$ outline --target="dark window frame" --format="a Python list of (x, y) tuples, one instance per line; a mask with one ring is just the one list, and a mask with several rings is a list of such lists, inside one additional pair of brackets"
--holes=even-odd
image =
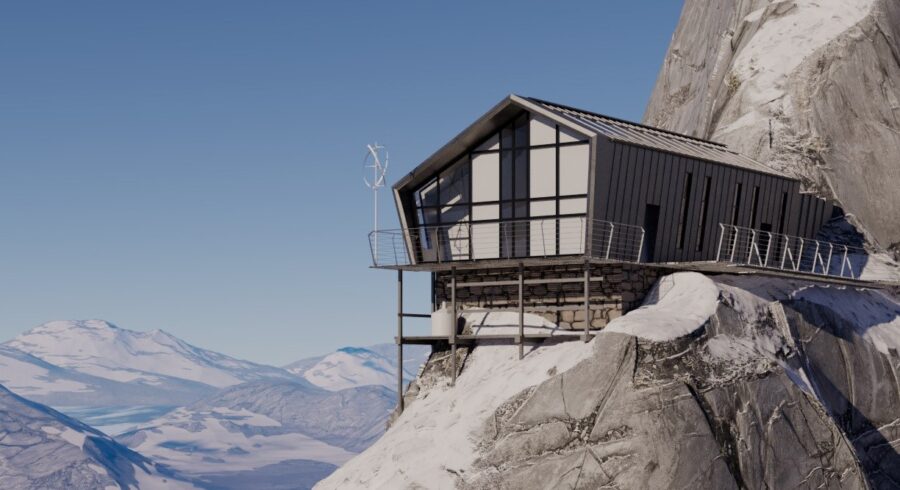
[[(560, 218), (586, 218), (589, 205), (587, 193), (560, 195), (561, 148), (573, 146), (590, 146), (590, 139), (576, 141), (562, 142), (560, 124), (554, 124), (555, 142), (546, 144), (530, 145), (530, 123), (533, 116), (527, 111), (522, 111), (493, 133), (483, 138), (460, 156), (454, 159), (436, 171), (419, 186), (413, 190), (413, 215), (417, 220), (428, 211), (433, 211), (437, 221), (433, 223), (417, 223), (418, 227), (449, 226), (461, 223), (475, 224), (508, 222), (535, 219), (556, 220), (556, 252), (560, 250), (559, 237)], [(473, 201), (473, 174), (472, 165), (473, 155), (498, 154), (499, 162), (498, 194), (502, 199), (491, 201)], [(530, 150), (555, 148), (555, 196), (530, 197), (531, 174), (530, 169)], [(462, 165), (468, 165), (468, 200), (456, 202), (452, 204), (441, 204), (440, 175), (464, 158)], [(512, 194), (507, 200), (503, 198), (504, 175), (503, 168), (503, 152), (510, 152), (512, 177), (510, 181)], [(585, 199), (585, 211), (578, 213), (560, 213), (561, 201), (569, 199)], [(444, 208), (467, 206), (467, 219), (459, 221), (443, 221)], [(475, 206), (494, 205), (498, 207), (497, 212), (498, 218), (475, 220), (473, 214)], [(554, 214), (531, 217), (531, 203), (554, 202)], [(432, 183), (436, 185), (436, 205), (421, 205), (420, 192)], [(516, 190), (516, 171), (525, 171), (524, 197), (520, 197)], [(496, 135), (499, 149), (489, 150), (475, 150)], [(516, 128), (523, 128), (527, 140), (525, 145), (517, 140)], [(508, 146), (503, 144), (503, 130), (509, 131), (511, 142)], [(512, 217), (503, 217), (503, 206), (512, 206)], [(519, 204), (525, 207), (524, 216), (516, 216), (516, 208)], [(524, 156), (525, 164), (521, 166), (517, 155), (520, 151)], [(505, 258), (501, 239), (499, 256)], [(531, 243), (526, 235), (524, 243)], [(529, 250), (525, 250), (524, 256), (529, 256)]]

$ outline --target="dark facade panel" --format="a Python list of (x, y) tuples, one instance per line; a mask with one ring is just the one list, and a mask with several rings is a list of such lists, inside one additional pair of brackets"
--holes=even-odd
[[(597, 182), (594, 188), (610, 193), (606, 196), (595, 196), (593, 202), (606, 204), (595, 209), (597, 219), (645, 227), (647, 205), (659, 206), (659, 215), (653, 257), (657, 262), (710, 260), (715, 258), (720, 234), (720, 223), (731, 224), (737, 211), (737, 226), (756, 228), (763, 226), (774, 232), (811, 237), (831, 212), (827, 202), (811, 196), (798, 194), (799, 183), (789, 179), (667, 153), (656, 150), (615, 142), (608, 151), (600, 152), (611, 159), (607, 162), (597, 162), (597, 179), (609, 176), (609, 183)], [(686, 196), (688, 179), (690, 179), (690, 195)], [(738, 197), (738, 184), (742, 188)]]
[(673, 155), (666, 153), (658, 152), (659, 156), (659, 178), (663, 185), (659, 186), (657, 191), (658, 201), (660, 207), (655, 256), (658, 260), (663, 261), (667, 260), (668, 248), (663, 244), (670, 243), (670, 235), (667, 225), (670, 221), (671, 208), (669, 204), (676, 189), (676, 185), (672, 180), (672, 168), (675, 164)]
[(669, 181), (673, 183), (666, 205), (666, 219), (662, 224), (666, 231), (666, 239), (664, 243), (664, 249), (661, 255), (666, 261), (672, 261), (676, 260), (676, 247), (672, 246), (676, 243), (677, 237), (677, 231), (678, 215), (683, 191), (686, 172), (686, 162), (682, 157), (676, 156), (672, 156), (672, 165), (666, 172)]
[(712, 187), (707, 205), (706, 212), (704, 234), (704, 239), (701, 253), (708, 253), (716, 245), (719, 229), (718, 224), (722, 222), (721, 212), (726, 206), (728, 201), (727, 199), (726, 174), (725, 169), (721, 166), (714, 166), (712, 182)]

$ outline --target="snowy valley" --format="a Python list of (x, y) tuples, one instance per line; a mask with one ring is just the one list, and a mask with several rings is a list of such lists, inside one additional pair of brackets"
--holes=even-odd
[[(282, 368), (244, 361), (191, 345), (163, 331), (134, 332), (100, 320), (51, 322), (37, 327), (0, 346), (0, 384), (28, 401), (9, 392), (7, 422), (12, 423), (18, 417), (32, 417), (35, 410), (91, 434), (140, 463), (145, 470), (131, 472), (142, 478), (140, 488), (147, 488), (157, 466), (182, 481), (203, 488), (255, 488), (262, 481), (269, 488), (308, 488), (376, 440), (384, 431), (386, 421), (395, 403), (393, 360), (378, 353), (393, 354), (395, 345), (342, 349), (323, 356), (298, 361)], [(60, 478), (77, 470), (81, 456), (46, 464), (46, 472)], [(426, 360), (428, 349), (405, 349), (410, 368), (414, 370)], [(56, 451), (51, 435), (69, 434), (63, 430), (45, 435), (28, 451)], [(20, 488), (42, 488), (39, 483), (5, 479), (33, 473), (24, 468), (15, 474), (1, 473), (0, 482), (15, 481)], [(7, 424), (0, 424), (0, 432), (13, 429)], [(49, 405), (68, 416), (34, 402)], [(91, 451), (85, 450), (83, 457), (91, 459)], [(104, 465), (95, 461), (82, 464)]]

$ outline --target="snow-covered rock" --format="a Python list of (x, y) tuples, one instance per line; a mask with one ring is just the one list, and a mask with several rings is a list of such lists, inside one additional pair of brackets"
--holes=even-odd
[[(488, 345), (475, 348), (465, 360), (465, 366), (455, 387), (450, 387), (447, 378), (437, 380), (435, 384), (419, 382), (419, 394), (389, 430), (371, 447), (345, 465), (315, 488), (454, 488), (459, 473), (472, 467), (477, 456), (475, 441), (484, 423), (502, 403), (520, 392), (536, 385), (560, 372), (567, 370), (592, 354), (592, 346), (580, 342), (550, 343), (531, 351), (522, 361), (518, 360), (518, 347), (508, 345)], [(442, 362), (440, 358), (434, 359), (430, 362)]]
[[(368, 385), (379, 385), (396, 390), (396, 346), (392, 344), (383, 344), (364, 348), (345, 347), (327, 355), (297, 361), (284, 367), (288, 371), (322, 388), (333, 391)], [(404, 380), (407, 382), (414, 379), (418, 369), (427, 359), (431, 348), (427, 346), (404, 346)]]
[(654, 286), (648, 294), (644, 305), (624, 316), (612, 320), (603, 331), (624, 333), (656, 341), (671, 340), (691, 333), (704, 325), (715, 311), (719, 290), (715, 283), (708, 277), (695, 272), (682, 272), (663, 277)]
[(900, 244), (900, 205), (896, 184), (900, 179), (900, 73), (900, 4), (894, 0), (687, 0), (643, 119), (648, 124), (725, 143), (739, 151), (804, 180), (807, 187), (837, 198), (872, 240), (884, 247)]
[(322, 481), (316, 488), (700, 488), (896, 488), (900, 480), (900, 391), (895, 380), (899, 378), (900, 303), (888, 293), (752, 276), (720, 276), (712, 278), (692, 273), (668, 275), (643, 307), (623, 316), (616, 331), (603, 331), (590, 343), (570, 342), (537, 347), (519, 362), (515, 346), (479, 345), (466, 355), (456, 387), (447, 386), (447, 376), (434, 375), (447, 353), (435, 353), (417, 383), (418, 393), (380, 441)]
[(293, 381), (258, 381), (229, 388), (214, 396), (187, 407), (178, 409), (118, 438), (129, 447), (196, 479), (201, 484), (219, 488), (308, 488), (369, 445), (384, 432), (385, 422), (395, 403), (395, 395), (384, 386), (365, 386), (337, 391), (328, 391), (301, 380)]
[[(279, 368), (257, 364), (193, 346), (163, 331), (139, 332), (123, 329), (102, 320), (83, 321), (55, 321), (34, 328), (5, 343), (5, 345), (22, 351), (53, 365), (84, 374), (120, 383), (138, 384), (149, 388), (160, 387), (182, 389), (201, 386), (221, 388), (259, 379), (292, 379), (291, 374)], [(210, 393), (208, 389), (197, 397)]]
[(81, 489), (103, 489), (112, 488), (154, 490), (195, 488), (192, 484), (180, 478), (172, 471), (121, 445), (102, 433), (43, 405), (25, 399), (0, 386), (0, 489), (39, 490), (62, 488)]

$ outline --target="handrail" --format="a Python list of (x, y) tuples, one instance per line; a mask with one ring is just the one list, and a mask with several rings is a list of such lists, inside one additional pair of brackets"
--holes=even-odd
[[(434, 226), (423, 226), (412, 228), (374, 231), (369, 234), (370, 248), (374, 267), (393, 267), (421, 264), (484, 260), (489, 259), (540, 258), (562, 256), (584, 256), (588, 250), (593, 250), (606, 260), (622, 262), (640, 262), (644, 247), (645, 232), (642, 227), (593, 219), (591, 228), (587, 226), (587, 217), (571, 217), (542, 217), (482, 222), (464, 222)], [(589, 229), (592, 236), (587, 236)]]
[[(720, 223), (720, 231), (719, 244), (716, 255), (716, 261), (721, 262), (777, 270), (786, 270), (811, 274), (856, 279), (860, 276), (854, 270), (860, 271), (862, 267), (854, 268), (854, 262), (864, 264), (868, 256), (864, 249), (836, 243), (776, 233)], [(770, 263), (773, 255), (782, 257), (780, 262)], [(765, 256), (760, 253), (760, 244), (764, 244)], [(835, 250), (841, 252), (836, 255)]]

